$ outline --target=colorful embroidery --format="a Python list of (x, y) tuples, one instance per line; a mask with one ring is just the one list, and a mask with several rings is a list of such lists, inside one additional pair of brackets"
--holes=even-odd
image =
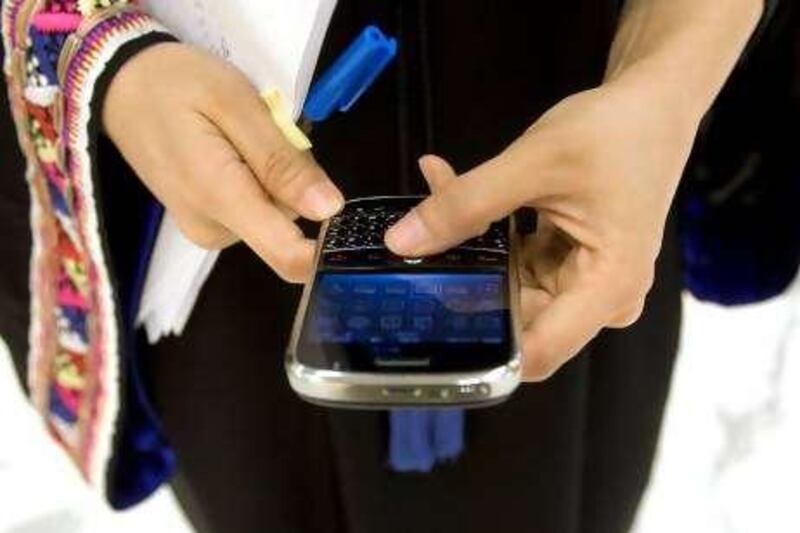
[[(89, 133), (90, 105), (95, 83), (113, 54), (125, 43), (152, 32), (165, 30), (142, 13), (125, 8), (128, 0), (9, 0), (3, 7), (3, 35), (7, 53), (5, 70), (20, 140), (29, 162), (28, 180), (31, 191), (33, 231), (31, 350), (29, 357), (29, 382), (34, 403), (44, 416), (50, 431), (68, 450), (85, 477), (96, 486), (103, 487), (117, 412), (118, 367), (116, 310), (99, 235), (89, 153)], [(93, 26), (82, 28), (91, 15)], [(81, 27), (80, 41), (75, 33)]]

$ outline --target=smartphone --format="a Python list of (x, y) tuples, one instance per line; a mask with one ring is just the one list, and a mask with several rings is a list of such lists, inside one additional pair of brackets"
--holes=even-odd
[(518, 286), (514, 224), (510, 217), (495, 223), (484, 234), (443, 253), (427, 257), (398, 257), (384, 245), (385, 231), (424, 198), (417, 196), (363, 198), (349, 201), (341, 212), (323, 225), (319, 237), (314, 278), (304, 289), (287, 353), (286, 369), (291, 386), (303, 399), (333, 407), (376, 408), (423, 406), (482, 406), (497, 403), (509, 397), (520, 382)]

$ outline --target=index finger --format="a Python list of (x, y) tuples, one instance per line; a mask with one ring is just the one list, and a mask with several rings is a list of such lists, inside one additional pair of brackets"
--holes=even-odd
[(344, 199), (341, 193), (321, 167), (316, 162), (310, 152), (297, 148), (286, 136), (273, 119), (266, 104), (247, 81), (238, 77), (240, 86), (223, 92), (226, 105), (212, 109), (214, 122), (219, 126), (250, 168), (252, 173), (271, 196), (305, 218), (320, 221), (332, 216), (342, 208)]
[(282, 278), (290, 282), (306, 282), (313, 271), (314, 241), (305, 238), (300, 228), (275, 205), (253, 176), (245, 176), (246, 179), (238, 179), (229, 186), (229, 197), (224, 201), (225, 205), (219, 216), (220, 222), (237, 235), (254, 251)]

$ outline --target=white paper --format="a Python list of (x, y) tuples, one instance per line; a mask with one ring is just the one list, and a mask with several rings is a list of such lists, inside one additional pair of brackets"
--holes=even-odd
[[(326, 32), (336, 5), (336, 0), (141, 0), (141, 5), (183, 41), (202, 47), (233, 63), (243, 71), (258, 90), (279, 89), (295, 120), (300, 115)], [(218, 256), (218, 252), (205, 250), (195, 245), (182, 234), (170, 215), (166, 214), (161, 226), (147, 274), (137, 321), (145, 327), (149, 342), (154, 343), (163, 336), (171, 334), (180, 335)]]
[(299, 116), (331, 17), (336, 5), (335, 0), (145, 0), (141, 2), (147, 10), (185, 41), (205, 48), (237, 65), (259, 89), (279, 88), (293, 111), (295, 118)]

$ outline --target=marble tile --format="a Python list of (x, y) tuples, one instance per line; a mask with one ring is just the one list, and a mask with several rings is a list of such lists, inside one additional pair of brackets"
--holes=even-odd
[(190, 533), (193, 529), (187, 524), (169, 489), (162, 490), (136, 509), (125, 513), (113, 513), (97, 496), (87, 488), (72, 465), (46, 434), (37, 415), (24, 398), (13, 371), (4, 345), (0, 342), (0, 422), (4, 430), (0, 442), (0, 527), (0, 533), (138, 533), (145, 531), (179, 533)]
[(679, 530), (713, 533), (797, 533), (800, 529), (800, 507), (797, 503), (797, 481), (800, 477), (800, 294), (800, 282), (796, 282), (790, 291), (782, 297), (757, 305), (728, 309), (701, 303), (687, 296), (684, 333), (658, 456), (649, 490), (639, 514), (636, 533), (672, 533)]

